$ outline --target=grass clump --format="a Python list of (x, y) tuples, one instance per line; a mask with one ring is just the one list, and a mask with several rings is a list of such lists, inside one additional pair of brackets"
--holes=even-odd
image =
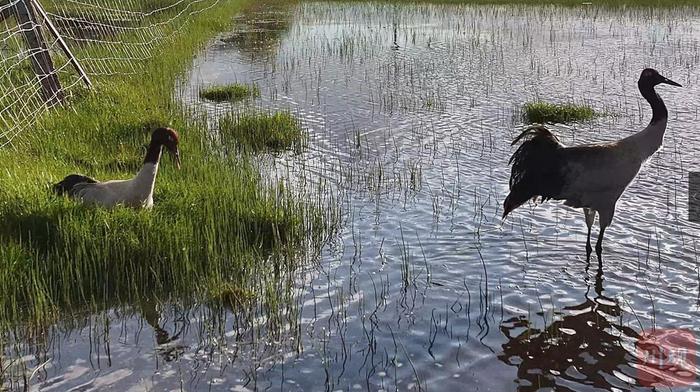
[(556, 104), (545, 102), (532, 102), (524, 105), (523, 110), (525, 120), (531, 123), (566, 123), (590, 120), (598, 115), (590, 106), (571, 104)]
[(300, 121), (288, 112), (280, 112), (275, 114), (254, 112), (230, 113), (220, 119), (219, 128), (222, 140), (225, 145), (235, 145), (245, 150), (249, 149), (254, 152), (269, 151), (278, 152), (284, 150), (292, 150), (299, 153), (305, 142), (305, 134), (302, 128)]
[(253, 97), (258, 97), (260, 94), (260, 90), (256, 85), (234, 84), (222, 86), (212, 86), (201, 90), (199, 94), (201, 98), (216, 102), (238, 102)]

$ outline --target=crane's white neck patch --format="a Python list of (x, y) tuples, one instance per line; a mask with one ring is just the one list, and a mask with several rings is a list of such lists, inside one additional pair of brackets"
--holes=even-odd
[(146, 199), (152, 196), (153, 191), (158, 170), (158, 163), (146, 162), (133, 180), (132, 186), (132, 190), (137, 197)]
[(145, 176), (148, 177), (157, 173), (159, 164), (155, 163), (148, 162), (143, 164), (142, 168), (137, 175), (137, 177)]

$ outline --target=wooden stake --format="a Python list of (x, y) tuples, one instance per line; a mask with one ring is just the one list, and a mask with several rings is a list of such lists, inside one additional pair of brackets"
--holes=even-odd
[(21, 0), (15, 6), (15, 12), (18, 23), (21, 29), (31, 56), (32, 64), (34, 71), (42, 86), (44, 98), (47, 105), (53, 106), (62, 102), (65, 96), (61, 88), (59, 80), (54, 68), (53, 62), (38, 25), (31, 5), (30, 0)]
[(14, 14), (13, 11), (12, 7), (8, 6), (8, 4), (0, 4), (0, 15), (0, 22), (1, 22), (10, 17)]
[(92, 84), (88, 76), (61, 36), (58, 30), (52, 22), (43, 8), (37, 0), (28, 0), (33, 4), (35, 9), (39, 12), (47, 28), (57, 40), (64, 53), (78, 72), (88, 88), (92, 87)]

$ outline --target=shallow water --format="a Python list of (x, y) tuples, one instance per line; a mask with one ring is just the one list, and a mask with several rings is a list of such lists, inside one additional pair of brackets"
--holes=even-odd
[[(240, 317), (236, 311), (149, 303), (88, 317), (84, 325), (61, 325), (18, 340), (4, 356), (22, 359), (6, 368), (25, 363), (34, 387), (48, 390), (155, 389), (218, 390), (273, 389), (299, 390), (410, 389), (467, 390), (555, 389), (570, 390), (644, 389), (639, 370), (643, 365), (636, 343), (643, 330), (674, 328), (700, 333), (700, 273), (696, 249), (700, 226), (687, 221), (687, 172), (696, 169), (700, 138), (696, 132), (700, 22), (700, 10), (608, 10), (587, 6), (576, 8), (507, 6), (402, 5), (335, 2), (252, 8), (238, 19), (234, 31), (217, 39), (196, 61), (181, 89), (183, 98), (197, 109), (221, 114), (232, 107), (197, 101), (199, 87), (230, 82), (257, 83), (262, 97), (244, 105), (290, 110), (301, 118), (310, 135), (308, 150), (300, 155), (262, 158), (261, 167), (274, 183), (283, 178), (308, 196), (320, 191), (325, 202), (334, 202), (342, 213), (341, 231), (296, 277), (294, 302), (281, 319)], [(584, 214), (553, 202), (522, 207), (503, 222), (500, 218), (509, 176), (510, 142), (523, 126), (519, 107), (531, 100), (586, 103), (609, 114), (590, 123), (554, 127), (566, 144), (615, 140), (644, 128), (652, 113), (635, 88), (641, 69), (652, 66), (686, 87), (658, 87), (671, 112), (664, 147), (647, 164), (619, 201), (615, 220), (607, 232), (602, 270), (596, 257), (586, 262)]]

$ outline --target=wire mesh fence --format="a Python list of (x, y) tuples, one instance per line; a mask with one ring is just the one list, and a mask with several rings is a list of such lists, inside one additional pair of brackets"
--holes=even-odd
[(153, 57), (156, 53), (155, 49), (174, 39), (193, 16), (218, 5), (222, 0), (0, 0), (0, 147), (8, 146), (19, 134), (30, 129), (44, 112), (59, 104), (68, 104), (70, 100), (90, 86), (90, 80), (140, 72), (143, 61)]

